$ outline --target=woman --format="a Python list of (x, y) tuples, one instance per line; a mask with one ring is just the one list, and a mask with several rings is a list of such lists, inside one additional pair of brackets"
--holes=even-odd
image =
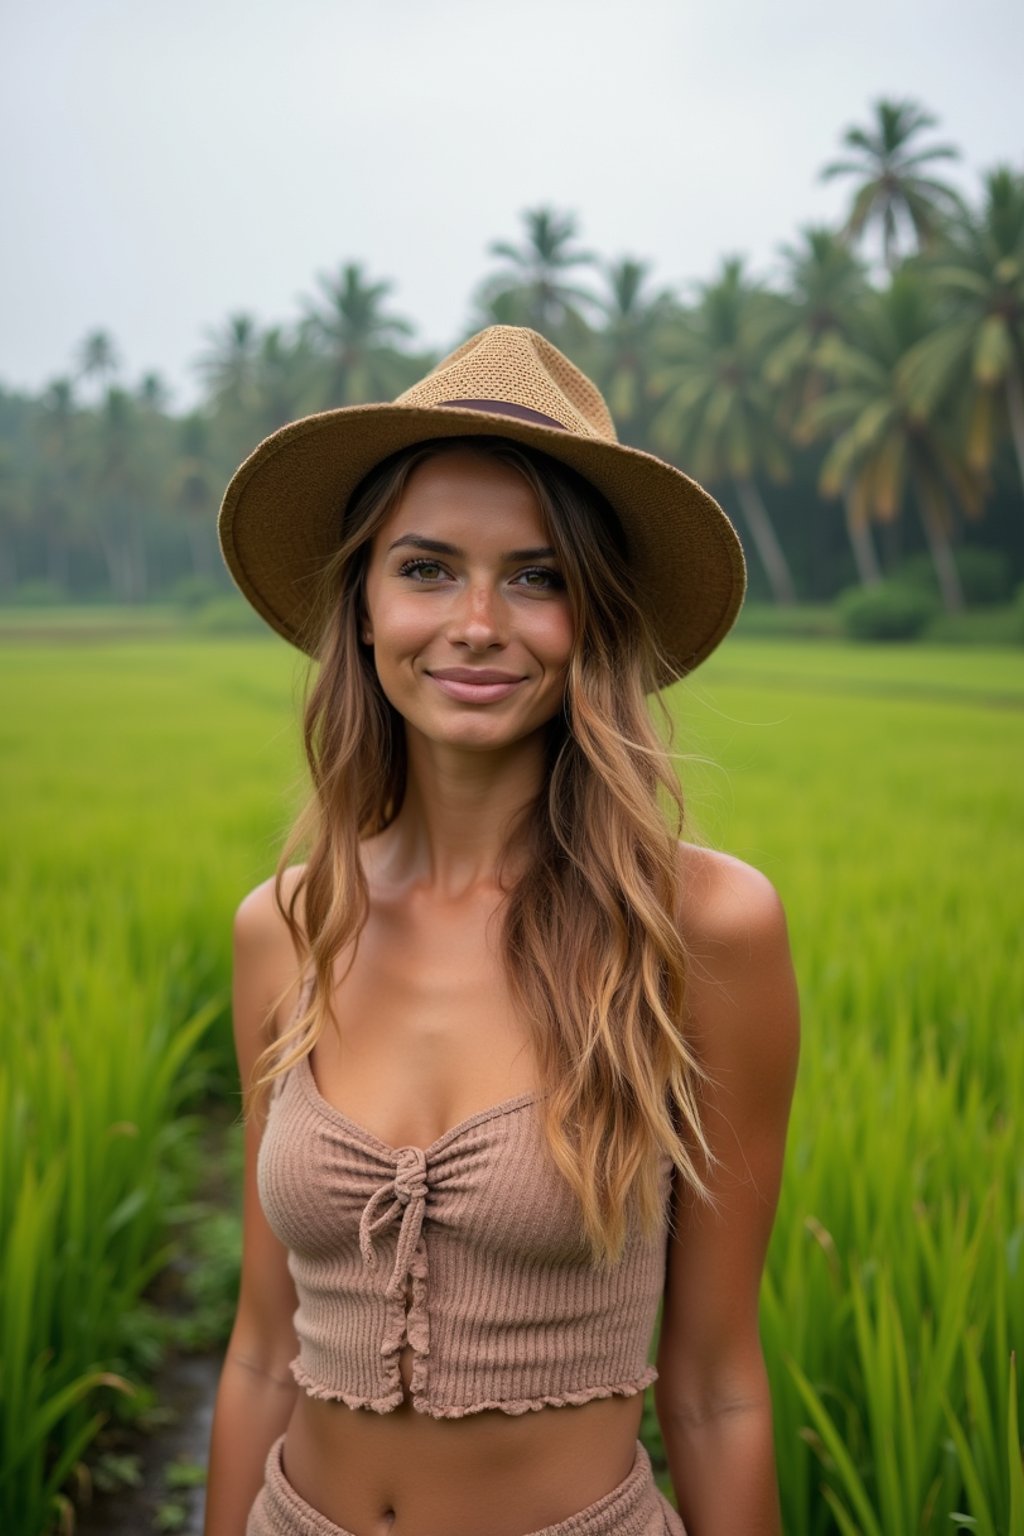
[[(798, 1050), (798, 1006), (782, 905), (767, 877), (743, 862), (681, 840), (682, 801), (672, 763), (647, 714), (646, 695), (698, 665), (730, 629), (743, 598), (746, 572), (734, 528), (702, 488), (659, 460), (619, 445), (601, 395), (536, 332), (498, 325), (472, 338), (394, 404), (325, 412), (274, 433), (235, 474), (220, 514), (221, 549), (239, 589), (277, 631), (320, 661), (305, 711), (305, 744), (315, 790), (270, 879), (243, 899), (234, 921), (234, 1029), (247, 1112), (242, 1281), (212, 1425), (206, 1536), (661, 1536), (779, 1536), (770, 1398), (757, 1329), (758, 1287), (776, 1205)], [(639, 1432), (644, 1389), (651, 1381), (679, 1511), (658, 1490)], [(656, 1365), (647, 1355), (663, 1300)]]

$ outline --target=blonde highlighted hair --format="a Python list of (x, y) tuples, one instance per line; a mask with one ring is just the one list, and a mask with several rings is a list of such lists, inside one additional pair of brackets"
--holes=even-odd
[[(700, 1089), (708, 1075), (686, 1039), (683, 1024), (688, 957), (679, 924), (682, 793), (668, 748), (671, 727), (664, 705), (665, 742), (653, 727), (647, 703), (660, 659), (631, 576), (622, 529), (606, 501), (582, 477), (543, 454), (498, 437), (424, 442), (396, 453), (365, 477), (345, 512), (340, 544), (319, 581), (315, 681), (307, 674), (302, 734), (313, 791), (287, 837), (276, 871), (275, 895), (312, 991), (288, 1028), (260, 1053), (244, 1095), (246, 1116), (260, 1108), (274, 1080), (310, 1052), (328, 1022), (335, 959), (359, 937), (370, 907), (359, 842), (387, 828), (402, 806), (406, 768), (403, 722), (379, 687), (371, 651), (359, 638), (365, 579), (373, 537), (397, 503), (413, 469), (427, 457), (456, 447), (495, 457), (519, 470), (537, 495), (570, 597), (576, 627), (562, 713), (547, 726), (547, 770), (541, 792), (521, 815), (507, 842), (525, 871), (504, 886), (502, 951), (513, 1000), (531, 1034), (544, 1106), (543, 1130), (554, 1161), (578, 1196), (584, 1230), (595, 1264), (620, 1258), (632, 1206), (648, 1234), (664, 1219), (658, 1169), (659, 1152), (666, 1150), (693, 1197), (714, 1205), (705, 1173), (717, 1163), (701, 1126)], [(309, 854), (286, 904), (283, 893), (285, 872), (300, 848)], [(300, 894), (304, 900), (304, 925), (295, 917)], [(286, 991), (267, 1014), (269, 1028)]]

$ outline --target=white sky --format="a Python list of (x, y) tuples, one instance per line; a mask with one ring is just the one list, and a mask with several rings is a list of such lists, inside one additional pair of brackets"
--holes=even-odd
[(471, 290), (490, 267), (489, 241), (521, 238), (521, 210), (546, 202), (579, 215), (583, 242), (608, 259), (627, 254), (653, 259), (655, 279), (666, 286), (712, 277), (722, 254), (745, 252), (762, 274), (803, 222), (837, 220), (847, 201), (844, 182), (818, 183), (819, 167), (839, 153), (842, 128), (868, 119), (870, 102), (882, 95), (915, 97), (941, 120), (934, 137), (959, 145), (964, 159), (937, 168), (973, 196), (980, 172), (1002, 159), (1022, 164), (1024, 8), (1017, 0), (771, 0), (512, 0), (499, 5), (470, 0), (9, 0), (0, 10), (0, 382), (34, 389), (71, 368), (84, 333), (108, 328), (119, 346), (128, 383), (155, 368), (173, 385), (176, 406), (189, 405), (198, 388), (190, 363), (230, 312), (249, 310), (264, 324), (292, 322), (320, 272), (360, 259), (373, 279), (393, 279), (392, 307), (415, 322), (420, 345), (452, 345), (469, 316)]

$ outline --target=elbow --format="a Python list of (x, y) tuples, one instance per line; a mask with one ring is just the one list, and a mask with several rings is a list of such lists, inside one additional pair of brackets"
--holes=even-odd
[(662, 1426), (673, 1425), (686, 1430), (698, 1429), (705, 1425), (748, 1415), (771, 1414), (771, 1392), (763, 1356), (759, 1352), (756, 1359), (745, 1363), (743, 1369), (720, 1373), (706, 1379), (692, 1378), (683, 1383), (662, 1376), (654, 1383), (653, 1394), (659, 1422)]
[(655, 1403), (659, 1424), (666, 1435), (673, 1429), (689, 1433), (711, 1426), (763, 1416), (771, 1418), (772, 1410), (770, 1397), (762, 1398), (751, 1397), (730, 1399), (715, 1399), (665, 1402), (656, 1396)]

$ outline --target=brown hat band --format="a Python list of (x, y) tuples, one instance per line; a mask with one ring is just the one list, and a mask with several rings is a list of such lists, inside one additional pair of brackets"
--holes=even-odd
[(551, 417), (527, 407), (514, 403), (485, 399), (458, 399), (439, 402), (440, 406), (450, 406), (506, 415), (538, 424), (557, 428), (564, 431), (568, 429), (560, 422)]

